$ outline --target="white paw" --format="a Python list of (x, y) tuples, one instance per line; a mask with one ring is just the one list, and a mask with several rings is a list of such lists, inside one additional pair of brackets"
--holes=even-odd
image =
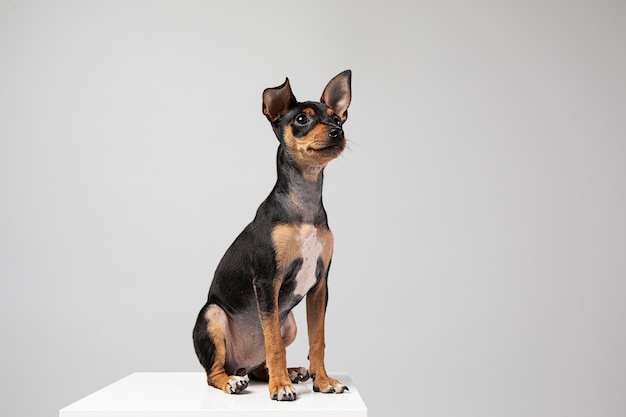
[(246, 375), (242, 377), (240, 376), (233, 376), (228, 382), (229, 389), (231, 394), (237, 394), (241, 392), (247, 388), (249, 381), (249, 377)]
[(299, 368), (289, 368), (288, 371), (289, 376), (292, 382), (293, 383), (297, 383), (307, 381), (309, 378), (309, 373), (307, 368), (301, 367), (297, 367)]

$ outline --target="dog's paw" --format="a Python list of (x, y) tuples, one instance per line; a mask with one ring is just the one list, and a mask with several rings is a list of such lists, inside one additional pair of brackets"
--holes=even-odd
[(295, 368), (288, 368), (288, 373), (292, 383), (297, 384), (297, 383), (307, 381), (309, 378), (309, 374), (308, 369), (307, 369), (303, 367), (299, 367)]
[(327, 377), (323, 378), (317, 377), (313, 374), (313, 389), (315, 392), (330, 393), (342, 393), (349, 390), (349, 388), (341, 383), (341, 382), (335, 379)]
[(231, 394), (236, 394), (240, 393), (246, 389), (249, 383), (249, 379), (247, 375), (243, 376), (234, 376), (229, 379), (227, 385), (227, 391)]
[(297, 397), (296, 392), (293, 386), (289, 385), (285, 385), (283, 386), (279, 386), (274, 388), (270, 390), (270, 396), (273, 400), (280, 401), (294, 401)]

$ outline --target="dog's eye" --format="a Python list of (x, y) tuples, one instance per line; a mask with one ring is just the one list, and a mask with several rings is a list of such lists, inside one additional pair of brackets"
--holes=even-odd
[(341, 118), (339, 116), (335, 115), (334, 115), (333, 119), (336, 125), (341, 126), (342, 122)]
[(308, 123), (309, 121), (309, 117), (308, 115), (304, 113), (301, 113), (296, 116), (295, 121), (297, 124), (304, 125)]

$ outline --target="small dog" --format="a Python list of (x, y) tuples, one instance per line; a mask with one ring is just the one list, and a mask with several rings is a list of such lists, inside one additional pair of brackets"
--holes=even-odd
[[(298, 102), (292, 92), (288, 78), (278, 87), (265, 89), (263, 93), (263, 110), (279, 141), (277, 157), (277, 181), (272, 191), (258, 209), (254, 220), (244, 229), (227, 250), (216, 269), (206, 303), (200, 311), (193, 332), (194, 347), (200, 362), (206, 371), (208, 384), (231, 394), (241, 393), (247, 387), (249, 378), (268, 381), (270, 398), (279, 401), (296, 400), (296, 392), (292, 384), (312, 378), (314, 392), (341, 393), (349, 389), (340, 382), (328, 376), (324, 362), (324, 322), (328, 295), (327, 278), (333, 251), (333, 235), (328, 227), (326, 212), (322, 203), (323, 170), (327, 164), (341, 154), (347, 144), (342, 127), (351, 101), (351, 70), (346, 70), (333, 78), (324, 89), (320, 102)], [(296, 324), (291, 310), (306, 296), (310, 368), (286, 368), (286, 347), (296, 338)]]

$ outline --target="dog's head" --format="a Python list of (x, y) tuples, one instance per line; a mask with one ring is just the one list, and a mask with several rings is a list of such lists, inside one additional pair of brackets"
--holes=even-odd
[(347, 118), (351, 97), (351, 70), (346, 70), (333, 78), (324, 89), (320, 102), (298, 102), (292, 92), (288, 78), (282, 85), (264, 90), (263, 95), (263, 112), (271, 123), (277, 137), (287, 153), (301, 169), (314, 168), (323, 168), (327, 163), (341, 154), (345, 147), (346, 141), (342, 127)]

